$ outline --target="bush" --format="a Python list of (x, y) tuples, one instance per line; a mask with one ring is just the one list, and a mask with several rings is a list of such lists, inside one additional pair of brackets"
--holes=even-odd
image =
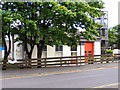
[(113, 54), (113, 50), (109, 49), (106, 49), (106, 52), (104, 53), (109, 54)]

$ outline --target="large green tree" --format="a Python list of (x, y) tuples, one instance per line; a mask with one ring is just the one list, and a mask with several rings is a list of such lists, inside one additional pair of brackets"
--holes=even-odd
[[(2, 21), (4, 21), (4, 23), (2, 23), (2, 44), (5, 49), (4, 54), (3, 67), (4, 70), (6, 68), (4, 64), (6, 64), (7, 60), (8, 57), (11, 51), (11, 43), (10, 34), (11, 32), (10, 23), (12, 23), (11, 12), (7, 11), (5, 11), (7, 12), (2, 15), (3, 17), (2, 16)], [(7, 46), (6, 38), (8, 38), (8, 44)], [(8, 48), (8, 46), (9, 46), (9, 47)]]
[[(25, 33), (25, 31), (27, 31), (27, 35), (31, 36), (34, 35), (36, 39), (32, 41), (39, 47), (37, 48), (41, 48), (45, 44), (55, 45), (66, 44), (70, 46), (77, 45), (77, 41), (81, 40), (80, 39), (80, 36), (84, 36), (87, 40), (92, 40), (96, 38), (92, 36), (94, 35), (92, 34), (98, 35), (98, 34), (96, 30), (99, 26), (100, 25), (94, 22), (95, 17), (100, 17), (102, 14), (100, 9), (97, 8), (102, 8), (104, 6), (100, 3), (102, 2), (97, 3), (93, 2), (90, 3), (86, 2), (61, 2), (63, 3), (57, 2), (35, 2), (33, 3), (27, 3), (25, 4), (29, 4), (29, 10), (27, 9), (25, 13), (25, 14), (27, 13), (26, 17), (23, 19), (26, 23), (27, 30), (23, 29)], [(76, 27), (80, 27), (86, 29), (86, 31), (84, 32), (80, 32), (79, 36), (78, 34), (75, 34), (79, 31), (78, 30)], [(23, 5), (18, 4), (22, 7), (23, 6), (28, 6), (24, 4), (26, 3), (22, 3)], [(41, 57), (40, 53), (39, 55), (38, 53), (38, 57)], [(42, 49), (37, 50), (41, 52)], [(95, 5), (96, 4), (98, 5)], [(101, 4), (101, 7), (100, 6)], [(31, 7), (33, 8), (30, 8)], [(30, 18), (27, 18), (28, 17)]]
[[(55, 45), (59, 46), (60, 45), (65, 45), (72, 46), (77, 45), (81, 38), (81, 36), (88, 40), (96, 40), (96, 38), (92, 35), (99, 35), (97, 31), (96, 32), (96, 28), (101, 27), (101, 25), (97, 23), (95, 23), (94, 19), (100, 17), (104, 14), (100, 10), (105, 7), (103, 7), (104, 3), (103, 2), (98, 0), (99, 1), (93, 2), (88, 2), (84, 1), (80, 2), (19, 2), (9, 3), (9, 5), (8, 6), (5, 2), (4, 4), (5, 8), (5, 12), (7, 7), (9, 6), (10, 10), (14, 10), (11, 15), (13, 16), (14, 20), (18, 19), (21, 23), (21, 26), (18, 26), (18, 31), (17, 29), (15, 33), (18, 34), (17, 42), (18, 41), (22, 41), (22, 43), (25, 47), (27, 49), (25, 49), (30, 59), (35, 45), (37, 45), (38, 52), (37, 57), (40, 58), (41, 58), (42, 54), (42, 50), (45, 44), (46, 45), (51, 45), (51, 46)], [(82, 32), (76, 27), (82, 27), (80, 28), (87, 30), (83, 32)], [(30, 50), (28, 50), (28, 45), (30, 46)]]
[[(12, 22), (16, 21), (15, 16), (12, 14), (16, 12), (11, 8), (11, 3), (7, 3), (9, 2), (5, 3), (2, 3), (2, 8), (0, 12), (1, 20), (2, 28), (1, 26), (2, 30), (1, 29), (2, 37), (2, 45), (5, 49), (4, 54), (3, 67), (2, 68), (3, 70), (6, 69), (6, 65), (5, 65), (7, 61), (8, 57), (11, 52), (11, 43), (13, 47), (14, 46), (14, 33), (15, 35), (17, 30), (19, 30), (15, 27), (12, 27), (12, 24), (15, 24)], [(11, 37), (12, 35), (12, 40), (13, 42), (11, 42)], [(12, 55), (13, 59), (15, 58), (13, 56), (15, 55)], [(14, 49), (12, 46), (13, 50), (14, 50)], [(7, 40), (9, 41), (6, 41)]]
[(109, 36), (108, 34), (109, 40), (109, 44), (112, 48), (115, 43), (116, 45), (117, 46), (115, 47), (120, 48), (120, 25), (117, 25), (109, 29)]

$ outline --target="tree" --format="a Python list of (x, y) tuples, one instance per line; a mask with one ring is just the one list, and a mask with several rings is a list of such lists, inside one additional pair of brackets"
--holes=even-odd
[[(60, 45), (77, 46), (77, 45), (81, 38), (81, 36), (86, 37), (84, 38), (90, 41), (91, 40), (96, 40), (96, 38), (92, 35), (99, 35), (97, 31), (96, 32), (96, 28), (103, 26), (95, 22), (94, 18), (103, 16), (105, 14), (101, 13), (101, 8), (105, 8), (103, 7), (104, 3), (103, 2), (98, 0), (99, 1), (93, 2), (84, 2), (86, 1), (80, 2), (16, 2), (12, 3), (12, 7), (13, 11), (15, 8), (16, 12), (11, 15), (16, 16), (13, 18), (20, 20), (21, 24), (21, 26), (17, 32), (18, 36), (17, 41), (22, 41), (22, 44), (26, 47), (26, 51), (29, 56), (30, 54), (30, 59), (31, 57), (34, 46), (35, 45), (37, 45), (38, 52), (37, 57), (40, 58), (41, 58), (42, 54), (42, 50), (44, 46), (45, 45), (49, 45), (53, 46), (54, 45), (58, 46)], [(77, 28), (78, 27), (82, 27), (80, 28), (87, 30), (84, 32), (80, 32)], [(27, 47), (29, 44), (31, 48), (31, 50), (29, 51)]]
[[(13, 16), (14, 10), (10, 8), (12, 8), (10, 3), (6, 2), (7, 3), (3, 3), (1, 12), (0, 15), (2, 16), (1, 20), (2, 18), (2, 31), (1, 29), (2, 35), (2, 45), (5, 49), (4, 54), (4, 58), (2, 68), (4, 71), (6, 69), (6, 65), (8, 57), (11, 51), (11, 42), (12, 43), (13, 46), (14, 47), (14, 34), (16, 33), (17, 28), (16, 27), (12, 28), (12, 26), (11, 26), (15, 20), (15, 17)], [(8, 43), (7, 44), (6, 39), (8, 39)], [(12, 42), (11, 41), (11, 37), (12, 35), (12, 40), (13, 42)], [(14, 48), (13, 47), (13, 53), (14, 52)], [(13, 54), (12, 57), (14, 60)]]
[[(29, 4), (29, 7), (25, 7), (26, 11), (25, 14), (25, 15), (29, 17), (28, 19), (26, 18), (25, 17), (26, 24), (29, 29), (29, 32), (26, 28), (25, 32), (26, 31), (28, 36), (32, 36), (31, 41), (31, 43), (37, 45), (38, 52), (37, 57), (40, 58), (41, 58), (42, 54), (42, 50), (45, 44), (50, 45), (57, 45), (57, 46), (61, 45), (65, 45), (72, 46), (77, 45), (78, 41), (80, 41), (80, 37), (83, 36), (88, 40), (96, 40), (96, 38), (92, 36), (94, 35), (92, 34), (98, 35), (96, 28), (100, 27), (100, 25), (94, 22), (95, 17), (99, 17), (103, 15), (102, 14), (100, 8), (103, 8), (103, 3), (101, 2), (79, 2), (32, 2), (34, 3), (22, 3), (23, 5), (21, 6), (27, 6), (27, 4)], [(80, 32), (80, 34), (77, 34), (78, 30), (76, 27), (80, 27), (86, 29), (86, 31), (84, 32)], [(31, 11), (32, 15), (28, 13), (30, 13)], [(27, 9), (26, 8), (29, 8), (29, 10)], [(30, 29), (33, 28), (32, 30)]]
[(117, 35), (115, 30), (110, 30), (108, 31), (109, 35), (108, 34), (109, 42), (109, 46), (113, 47), (113, 44), (117, 44), (117, 38), (118, 40)]
[(118, 45), (118, 49), (120, 49), (120, 25), (116, 25), (119, 27), (117, 27), (118, 29), (117, 28), (118, 34), (118, 42), (117, 40)]
[(109, 40), (109, 44), (112, 48), (114, 43), (115, 45), (116, 43), (116, 47), (119, 48), (120, 48), (120, 30), (119, 32), (120, 25), (117, 25), (109, 29), (109, 36), (108, 34)]
[[(11, 43), (10, 34), (11, 28), (10, 27), (10, 23), (12, 23), (12, 21), (11, 12), (7, 11), (5, 12), (7, 13), (2, 14), (2, 21), (4, 21), (4, 23), (2, 23), (2, 44), (5, 49), (4, 54), (3, 67), (2, 68), (3, 70), (6, 69), (6, 64), (5, 66), (6, 63), (11, 50)], [(7, 44), (5, 39), (7, 38), (5, 37), (8, 37), (9, 45), (9, 47), (7, 47)]]

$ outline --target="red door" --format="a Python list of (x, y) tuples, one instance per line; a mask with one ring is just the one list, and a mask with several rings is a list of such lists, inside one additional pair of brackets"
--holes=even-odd
[[(86, 55), (85, 59), (88, 59), (89, 57), (89, 56), (93, 55), (94, 51), (93, 53), (93, 42), (85, 42), (85, 57)], [(88, 60), (85, 60), (86, 63)]]

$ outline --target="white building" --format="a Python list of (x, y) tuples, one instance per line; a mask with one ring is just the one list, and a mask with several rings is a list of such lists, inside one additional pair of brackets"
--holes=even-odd
[[(53, 47), (48, 45), (46, 46), (45, 47), (42, 54), (42, 57), (57, 57), (72, 56), (81, 56), (88, 55), (86, 56), (91, 55), (100, 55), (101, 53), (101, 42), (100, 41), (97, 41), (93, 42), (82, 42), (80, 46), (80, 44), (76, 47), (74, 46), (73, 48), (69, 47), (66, 45), (61, 46), (57, 47), (54, 45)], [(35, 46), (32, 56), (32, 58), (37, 58), (37, 47)]]
[[(101, 42), (99, 41), (93, 41), (89, 42), (86, 41), (82, 42), (76, 47), (75, 46), (72, 48), (66, 45), (61, 46), (57, 47), (54, 45), (53, 47), (48, 45), (45, 46), (43, 50), (42, 57), (42, 58), (53, 57), (57, 57), (72, 56), (82, 56), (87, 55), (85, 56), (92, 55), (100, 55), (101, 53)], [(15, 48), (14, 55), (15, 53), (14, 57), (17, 59), (22, 59), (26, 56), (25, 55), (24, 51), (23, 46), (17, 46), (17, 43), (15, 43)], [(37, 58), (37, 46), (35, 46), (32, 54), (32, 58)]]
[[(100, 55), (101, 53), (101, 42), (100, 40), (96, 41), (92, 41), (90, 42), (83, 40), (85, 41), (81, 41), (81, 44), (80, 42), (76, 48), (75, 46), (72, 48), (66, 45), (61, 46), (57, 47), (54, 45), (53, 47), (48, 45), (45, 46), (42, 52), (43, 52), (42, 54), (42, 58), (53, 57), (57, 57), (72, 56), (85, 56), (96, 55)], [(17, 41), (14, 46), (14, 58), (17, 59), (24, 59), (25, 55), (24, 48), (22, 45), (18, 46), (17, 47), (18, 43)], [(37, 58), (37, 46), (35, 46), (32, 54), (32, 58)], [(12, 55), (11, 56), (12, 50), (9, 56), (10, 59)]]

